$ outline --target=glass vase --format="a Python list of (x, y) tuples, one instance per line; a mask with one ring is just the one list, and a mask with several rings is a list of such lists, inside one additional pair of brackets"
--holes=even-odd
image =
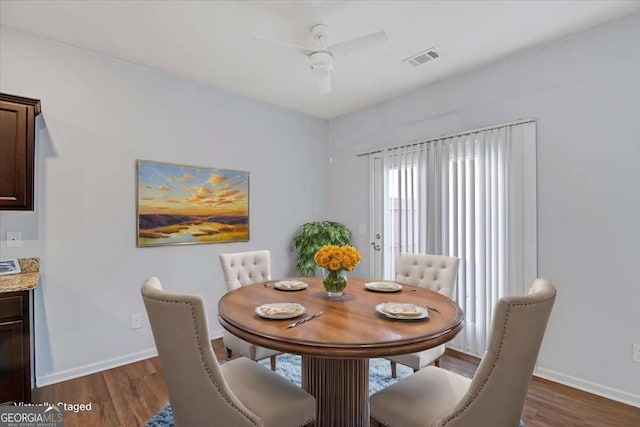
[(328, 296), (332, 298), (337, 298), (342, 296), (345, 288), (347, 284), (347, 278), (345, 270), (340, 270), (334, 271), (327, 268), (324, 273), (323, 282), (324, 287), (327, 292)]

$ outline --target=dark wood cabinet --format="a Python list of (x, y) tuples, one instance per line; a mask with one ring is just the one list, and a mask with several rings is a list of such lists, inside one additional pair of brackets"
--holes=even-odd
[(34, 163), (35, 141), (35, 118), (40, 112), (40, 100), (0, 93), (0, 210), (34, 210)]
[(32, 339), (32, 291), (11, 292), (0, 293), (0, 405), (12, 402), (31, 402), (33, 382), (32, 377), (33, 352)]

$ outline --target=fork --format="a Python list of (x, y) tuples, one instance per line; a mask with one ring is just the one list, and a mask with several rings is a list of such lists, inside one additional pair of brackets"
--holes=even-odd
[(304, 323), (310, 320), (312, 320), (318, 317), (323, 314), (323, 312), (319, 312), (315, 314), (310, 316), (305, 317), (295, 322), (288, 325), (287, 328), (292, 328)]

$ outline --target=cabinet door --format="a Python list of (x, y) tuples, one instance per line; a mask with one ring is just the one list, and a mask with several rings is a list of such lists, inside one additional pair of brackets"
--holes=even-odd
[(24, 353), (23, 320), (0, 323), (0, 404), (8, 402), (24, 402), (25, 396), (24, 397), (25, 366)]
[(0, 101), (0, 209), (33, 209), (33, 163), (34, 141), (34, 125), (29, 125), (33, 120), (33, 115), (28, 106), (15, 103)]

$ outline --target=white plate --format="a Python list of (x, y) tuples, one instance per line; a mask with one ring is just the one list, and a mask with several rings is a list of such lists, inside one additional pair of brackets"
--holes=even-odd
[(300, 281), (279, 281), (274, 284), (275, 288), (280, 290), (289, 291), (296, 291), (306, 289), (308, 286), (308, 284), (304, 282)]
[(371, 282), (365, 283), (365, 288), (372, 291), (381, 292), (396, 292), (402, 290), (402, 285), (392, 282), (387, 282), (381, 281), (379, 282)]
[[(410, 303), (386, 302), (377, 305), (375, 308), (377, 312), (391, 319), (412, 320), (418, 320), (426, 318), (429, 316), (428, 311), (425, 307), (418, 306)], [(403, 311), (407, 312), (416, 313), (413, 315), (405, 315), (401, 314)]]
[(299, 316), (305, 313), (305, 307), (296, 303), (273, 303), (269, 304), (265, 304), (255, 307), (255, 313), (259, 316), (270, 319), (287, 319)]

